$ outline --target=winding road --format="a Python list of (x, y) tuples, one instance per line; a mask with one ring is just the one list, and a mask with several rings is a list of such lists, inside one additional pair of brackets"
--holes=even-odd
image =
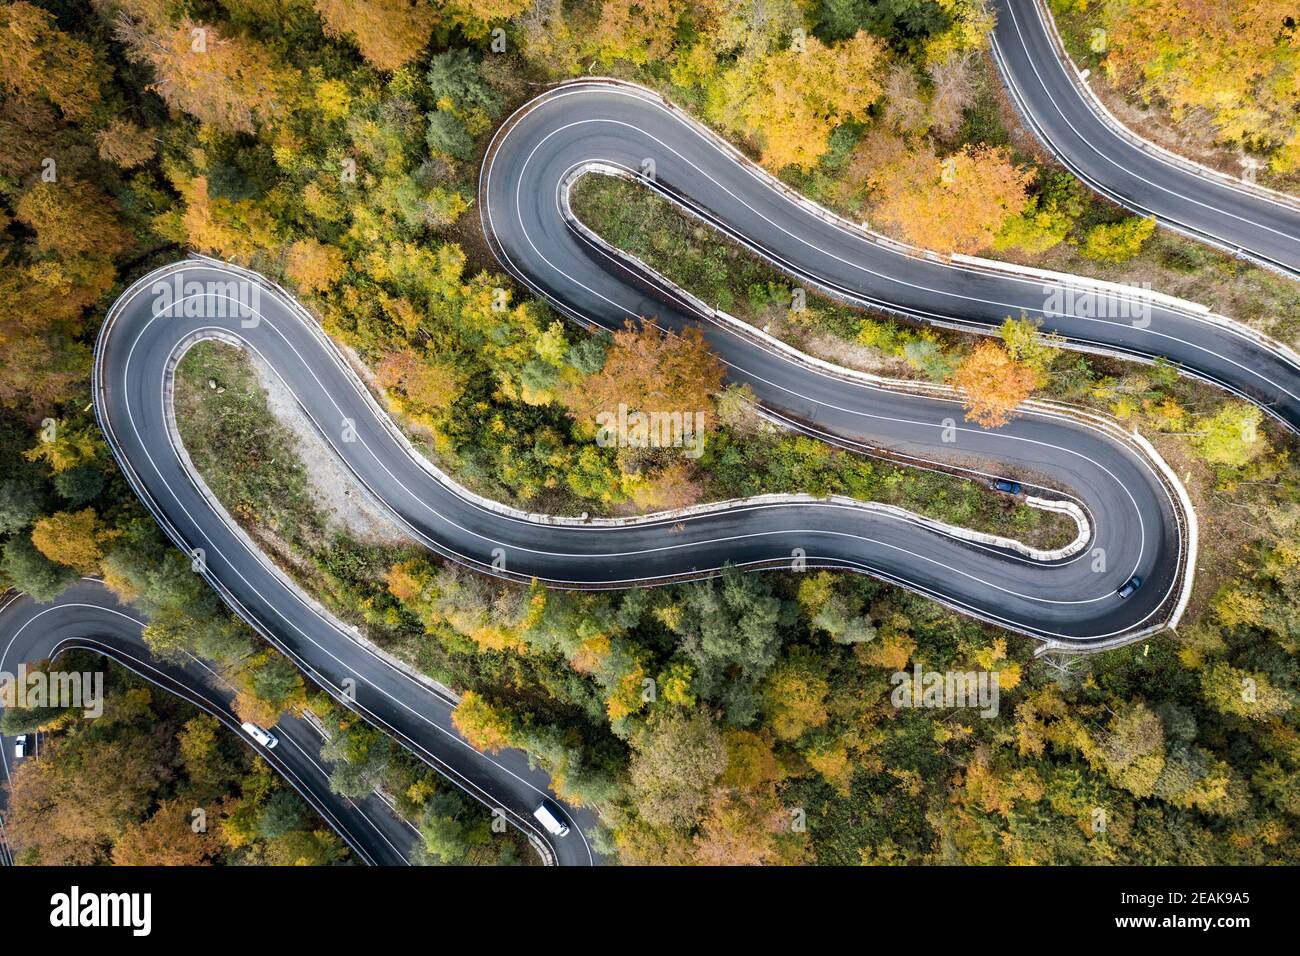
[[(377, 794), (356, 801), (333, 794), (328, 785), (329, 772), (319, 759), (322, 737), (310, 723), (300, 718), (283, 718), (275, 729), (280, 744), (270, 751), (252, 744), (230, 706), (236, 691), (199, 659), (192, 659), (183, 666), (158, 662), (152, 656), (141, 634), (144, 623), (132, 608), (120, 605), (102, 584), (85, 578), (48, 604), (38, 604), (27, 596), (10, 595), (0, 606), (0, 671), (15, 675), (19, 664), (50, 660), (57, 664), (62, 654), (81, 649), (114, 660), (146, 681), (185, 700), (217, 719), (272, 766), (346, 843), (358, 861), (372, 865), (406, 865), (419, 832), (392, 812)], [(13, 738), (0, 737), (0, 768), (8, 785), (14, 766)], [(7, 788), (0, 792), (0, 812), (4, 809)]]
[(1196, 165), (1139, 138), (1110, 115), (1088, 88), (1064, 53), (1051, 16), (1039, 0), (994, 0), (992, 7), (998, 19), (992, 37), (992, 52), (1012, 98), (1027, 124), (1066, 168), (1095, 190), (1134, 211), (1153, 218), (1165, 226), (1267, 266), (1295, 278), (1300, 278), (1300, 200), (1256, 187)]
[[(653, 315), (670, 331), (699, 324), (733, 380), (751, 386), (765, 416), (840, 446), (950, 472), (982, 484), (1002, 475), (1021, 480), (1040, 506), (1066, 508), (1080, 517), (1079, 538), (1060, 553), (1042, 555), (1009, 540), (982, 537), (895, 509), (848, 500), (776, 495), (636, 519), (586, 519), (525, 513), (481, 498), (461, 487), (413, 449), (312, 318), (286, 292), (247, 270), (201, 258), (172, 263), (137, 280), (112, 306), (95, 349), (94, 406), (102, 429), (133, 488), (177, 546), (200, 557), (201, 572), (232, 609), (339, 700), (355, 681), (349, 705), (550, 849), (561, 864), (598, 861), (583, 833), (592, 818), (576, 811), (570, 836), (550, 839), (529, 816), (547, 783), (519, 752), (481, 755), (456, 735), (448, 717), (454, 700), (367, 645), (286, 578), (240, 530), (193, 470), (176, 434), (171, 398), (176, 364), (193, 343), (214, 337), (257, 353), (292, 392), (334, 455), (411, 536), (444, 557), (488, 574), (573, 588), (618, 588), (709, 576), (728, 563), (747, 568), (836, 567), (889, 580), (980, 619), (1035, 637), (1049, 650), (1094, 650), (1135, 640), (1177, 622), (1191, 590), (1196, 548), (1196, 519), (1180, 483), (1149, 445), (1107, 420), (1051, 402), (1029, 402), (1020, 418), (994, 431), (965, 424), (958, 397), (947, 389), (878, 379), (811, 359), (706, 305), (600, 239), (570, 212), (568, 191), (583, 174), (619, 175), (637, 181), (759, 254), (796, 280), (842, 300), (938, 324), (988, 332), (1010, 315), (1040, 317), (1072, 346), (1149, 360), (1159, 356), (1256, 402), (1293, 430), (1300, 427), (1300, 364), (1289, 350), (1187, 303), (1080, 279), (1009, 271), (989, 262), (941, 258), (882, 238), (795, 196), (710, 132), (648, 90), (611, 80), (582, 80), (556, 86), (519, 109), (496, 133), (481, 171), (479, 205), (485, 235), (503, 267), (538, 296), (586, 327), (617, 328), (627, 319)], [(1017, 84), (1024, 80), (1005, 48), (1005, 13), (997, 45)], [(1197, 226), (1237, 246), (1216, 218), (1206, 216)], [(1115, 591), (1134, 574), (1145, 584), (1126, 601)], [(92, 616), (74, 622), (84, 632), (109, 620)]]

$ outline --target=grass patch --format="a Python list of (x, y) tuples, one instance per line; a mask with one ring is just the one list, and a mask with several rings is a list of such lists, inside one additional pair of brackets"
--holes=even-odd
[(325, 534), (325, 524), (315, 507), (309, 482), (293, 434), (270, 413), (264, 391), (248, 358), (239, 350), (223, 343), (204, 341), (190, 349), (177, 367), (175, 394), (176, 423), (189, 457), (212, 491), (243, 526), (263, 528), (288, 541), (300, 542), (318, 539)]

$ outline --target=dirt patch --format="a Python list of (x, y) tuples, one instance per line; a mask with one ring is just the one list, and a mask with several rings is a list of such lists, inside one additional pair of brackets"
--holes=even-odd
[(294, 436), (297, 453), (304, 466), (313, 503), (327, 523), (363, 542), (378, 544), (406, 544), (410, 538), (344, 466), (322, 438), (289, 389), (261, 358), (250, 354), (247, 358), (265, 394), (269, 411)]
[(832, 333), (818, 331), (799, 336), (785, 334), (781, 328), (773, 329), (772, 334), (790, 343), (811, 356), (854, 370), (889, 378), (920, 381), (929, 381), (903, 359), (887, 355), (876, 348), (851, 342)]

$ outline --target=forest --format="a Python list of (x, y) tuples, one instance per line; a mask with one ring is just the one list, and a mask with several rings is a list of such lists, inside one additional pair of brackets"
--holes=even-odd
[[(18, 865), (81, 866), (110, 864), (119, 866), (286, 865), (322, 866), (348, 863), (349, 851), (310, 807), (262, 761), (240, 746), (215, 718), (143, 681), (126, 668), (108, 665), (102, 715), (89, 719), (76, 710), (5, 710), (2, 729), (8, 734), (34, 731), (39, 725), (48, 735), (42, 758), (25, 762), (13, 778), (6, 825)], [(59, 666), (74, 672), (104, 671), (106, 662), (94, 655), (80, 651), (60, 659)]]
[[(331, 336), (372, 373), (372, 384), (419, 449), (472, 490), (534, 511), (621, 515), (761, 492), (802, 491), (888, 501), (964, 525), (1057, 544), (1061, 526), (955, 478), (855, 456), (762, 424), (698, 336), (665, 341), (649, 321), (593, 338), (502, 277), (479, 232), (474, 182), (494, 125), (551, 81), (591, 73), (622, 76), (663, 92), (805, 194), (893, 236), (937, 251), (981, 254), (1214, 298), (1221, 311), (1295, 344), (1300, 292), (1294, 284), (1170, 234), (1086, 192), (1019, 130), (987, 55), (988, 11), (975, 0), (20, 0), (0, 9), (0, 584), (47, 600), (80, 575), (95, 575), (150, 618), (145, 638), (160, 657), (191, 652), (217, 663), (236, 689), (239, 716), (270, 727), (282, 712), (310, 708), (337, 731), (326, 749), (340, 794), (381, 786), (422, 829), (418, 862), (521, 863), (527, 849), (490, 840), (481, 814), (377, 732), (338, 712), (227, 609), (155, 527), (117, 470), (88, 409), (91, 347), (107, 306), (132, 279), (190, 249), (249, 266), (293, 289)], [(194, 354), (185, 444), (227, 508), (311, 593), (381, 646), (462, 693), (456, 724), (475, 747), (519, 747), (549, 771), (559, 796), (598, 812), (598, 847), (624, 864), (1289, 863), (1298, 858), (1300, 479), (1290, 442), (1254, 408), (1163, 366), (1138, 367), (1065, 352), (1017, 315), (992, 339), (924, 329), (815, 298), (793, 310), (790, 282), (626, 182), (581, 182), (574, 206), (589, 225), (692, 290), (824, 358), (962, 388), (971, 420), (996, 427), (1031, 393), (1072, 400), (1142, 429), (1188, 480), (1205, 521), (1206, 553), (1192, 610), (1179, 632), (1059, 667), (1032, 657), (1033, 644), (871, 578), (826, 572), (729, 574), (710, 582), (613, 594), (575, 594), (489, 582), (399, 540), (362, 540), (319, 511), (297, 449), (237, 356)], [(10, 828), (35, 862), (337, 862), (339, 846), (292, 807), (273, 777), (178, 703), (115, 674), (110, 723), (54, 718), (52, 752), (14, 788)], [(1244, 3), (1277, 37), (1230, 34), (1246, 50), (1192, 43), (1207, 27), (1166, 3), (1075, 5), (1112, 30), (1114, 74), (1191, 121), (1211, 107), (1197, 78), (1251, 58), (1233, 105), (1214, 104), (1218, 135), (1261, 152), (1283, 173), (1294, 161), (1295, 25), (1277, 3)], [(597, 444), (595, 412), (652, 395), (664, 406), (707, 410), (709, 438), (702, 458)], [(893, 707), (891, 675), (916, 668), (1000, 673), (999, 714)], [(86, 797), (75, 769), (89, 757), (126, 770), (81, 830), (62, 829), (47, 816)], [(191, 846), (159, 847), (149, 830), (203, 795), (223, 822)], [(1158, 35), (1118, 21), (1120, 5), (1139, 23), (1169, 24)]]

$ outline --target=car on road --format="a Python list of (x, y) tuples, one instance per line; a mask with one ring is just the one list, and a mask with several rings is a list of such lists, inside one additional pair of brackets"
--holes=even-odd
[(1019, 495), (1022, 491), (1022, 486), (1019, 482), (1007, 479), (997, 479), (992, 484), (992, 488), (997, 491), (1013, 495)]
[(533, 812), (534, 817), (539, 821), (548, 832), (557, 837), (563, 837), (569, 833), (569, 826), (564, 822), (562, 813), (556, 804), (548, 799), (544, 799)]
[(26, 754), (27, 742), (27, 735), (24, 734), (16, 736), (14, 746), (14, 757), (19, 760), (24, 758)]
[(251, 722), (245, 722), (241, 725), (243, 730), (259, 744), (269, 750), (275, 748), (278, 744), (278, 738), (269, 732)]
[(1138, 576), (1133, 576), (1118, 589), (1117, 593), (1120, 598), (1126, 599), (1136, 592), (1142, 586), (1142, 578)]

